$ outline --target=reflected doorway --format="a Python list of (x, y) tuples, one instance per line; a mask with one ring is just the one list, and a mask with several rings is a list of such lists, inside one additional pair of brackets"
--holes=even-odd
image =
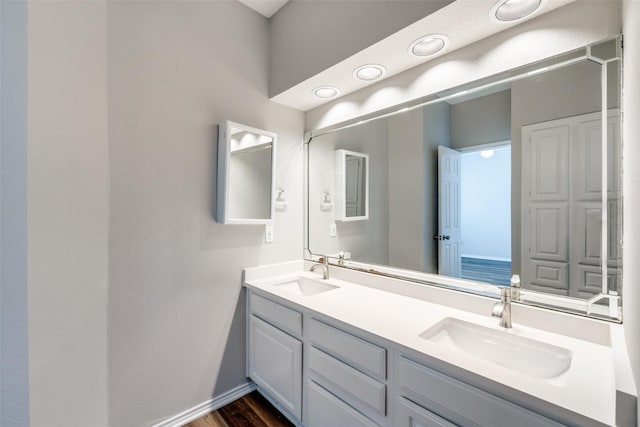
[[(511, 146), (509, 141), (496, 144), (469, 147), (459, 153), (444, 147), (440, 150), (444, 155), (443, 161), (459, 156), (459, 186), (454, 192), (447, 167), (439, 167), (439, 200), (438, 219), (439, 227), (438, 242), (439, 274), (492, 283), (498, 285), (509, 286), (511, 274)], [(452, 249), (452, 240), (445, 238), (450, 235), (450, 224), (459, 220), (459, 236), (456, 250)]]

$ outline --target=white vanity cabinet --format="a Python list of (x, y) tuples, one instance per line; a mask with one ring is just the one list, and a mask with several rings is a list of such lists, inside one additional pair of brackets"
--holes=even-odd
[[(307, 359), (308, 363), (308, 400), (306, 404), (309, 426), (349, 425), (362, 425), (373, 426), (390, 424), (387, 415), (387, 387), (386, 383), (387, 363), (387, 349), (328, 323), (312, 318), (305, 327), (305, 338), (309, 343)], [(315, 402), (321, 402), (318, 387), (330, 394), (324, 399), (333, 403), (332, 417), (340, 413), (341, 423), (330, 423), (325, 414), (314, 409)]]
[(548, 411), (544, 415), (533, 409), (545, 404), (529, 400), (526, 395), (510, 397), (511, 393), (497, 385), (479, 382), (467, 372), (446, 366), (422, 353), (364, 331), (354, 325), (333, 320), (325, 314), (286, 301), (276, 295), (272, 301), (269, 294), (248, 289), (248, 375), (277, 407), (298, 425), (309, 427), (448, 427), (456, 426), (516, 427), (555, 427), (563, 425), (595, 426), (602, 424), (568, 412)]
[(297, 420), (301, 420), (302, 410), (302, 343), (301, 339), (302, 325), (302, 314), (250, 292), (249, 297), (248, 343), (247, 374), (262, 390), (266, 392), (280, 410)]
[(395, 426), (449, 426), (453, 425), (466, 426), (509, 427), (558, 427), (562, 425), (543, 416), (437, 371), (404, 355), (398, 355), (396, 367), (396, 401), (400, 409), (396, 413)]

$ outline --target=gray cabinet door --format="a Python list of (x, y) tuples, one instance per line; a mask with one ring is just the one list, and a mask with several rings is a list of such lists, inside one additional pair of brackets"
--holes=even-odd
[(258, 386), (264, 389), (273, 397), (282, 408), (300, 420), (301, 416), (302, 396), (302, 342), (294, 338), (271, 325), (252, 315), (250, 319), (249, 334), (249, 376)]

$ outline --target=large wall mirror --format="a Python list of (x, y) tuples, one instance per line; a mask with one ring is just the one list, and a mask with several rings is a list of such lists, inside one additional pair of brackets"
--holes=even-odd
[[(509, 286), (513, 274), (520, 275), (521, 301), (620, 321), (622, 211), (621, 184), (621, 41), (617, 38), (425, 98), (399, 111), (325, 130), (312, 131), (306, 140), (308, 178), (306, 256), (327, 255), (334, 264), (383, 273), (395, 267), (392, 273), (423, 282), (492, 295), (499, 293), (499, 286)], [(327, 192), (333, 192), (334, 151), (346, 150), (369, 155), (369, 213), (367, 221), (339, 222), (335, 210), (322, 208)]]

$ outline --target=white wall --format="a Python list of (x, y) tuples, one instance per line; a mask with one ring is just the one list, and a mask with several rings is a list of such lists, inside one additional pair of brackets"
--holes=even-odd
[[(633, 0), (623, 0), (624, 64), (623, 99), (623, 155), (624, 237), (623, 260), (623, 321), (629, 354), (635, 377), (636, 387), (640, 386), (640, 264), (638, 260), (640, 256), (640, 169), (638, 165), (640, 158), (640, 146), (637, 142), (640, 138), (640, 78), (640, 9), (640, 2)], [(640, 421), (640, 406), (638, 406), (638, 418)]]
[(106, 2), (28, 2), (28, 188), (28, 269), (31, 426), (61, 426), (70, 424), (100, 426), (107, 424), (107, 313), (109, 192), (107, 136), (107, 107)]
[(510, 146), (493, 149), (495, 154), (488, 158), (481, 157), (480, 152), (463, 153), (461, 157), (462, 170), (461, 179), (461, 234), (463, 243), (462, 250), (462, 256), (507, 261), (511, 260), (511, 155)]
[(26, 160), (27, 144), (27, 2), (2, 2), (0, 4), (0, 424), (4, 427), (21, 427), (29, 425), (28, 309), (27, 276), (27, 244), (26, 201), (27, 167)]
[(391, 34), (449, 4), (451, 0), (416, 1), (412, 0), (378, 0), (374, 1), (290, 1), (271, 18), (270, 45), (271, 64), (269, 95), (274, 96), (383, 39)]
[[(301, 258), (302, 254), (302, 161), (303, 113), (268, 101), (268, 20), (235, 1), (181, 2), (158, 2), (121, 1), (108, 3), (109, 158), (111, 191), (109, 312), (109, 425), (120, 427), (150, 425), (245, 383), (245, 317), (242, 267)], [(214, 222), (217, 124), (230, 120), (278, 133), (277, 186), (286, 189), (289, 207), (283, 212), (276, 211), (274, 244), (265, 244), (263, 226), (223, 225)]]

